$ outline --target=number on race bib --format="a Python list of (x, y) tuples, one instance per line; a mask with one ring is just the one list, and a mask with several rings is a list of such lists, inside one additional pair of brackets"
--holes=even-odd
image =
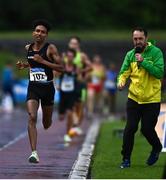
[(61, 83), (61, 90), (65, 92), (70, 92), (74, 90), (74, 78), (72, 78), (74, 77), (64, 76)]
[(30, 81), (40, 81), (42, 82), (45, 81), (43, 82), (47, 81), (47, 74), (46, 76), (45, 72), (43, 68), (32, 68), (30, 71)]

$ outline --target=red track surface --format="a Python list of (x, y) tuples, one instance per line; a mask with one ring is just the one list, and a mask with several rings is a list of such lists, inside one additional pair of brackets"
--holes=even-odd
[[(65, 128), (66, 122), (60, 122), (56, 120), (49, 129), (45, 131), (43, 128), (38, 129), (38, 143), (37, 148), (40, 159), (40, 164), (32, 164), (28, 162), (28, 158), (31, 152), (29, 142), (27, 135), (8, 147), (1, 149), (0, 154), (0, 178), (3, 179), (35, 179), (39, 178), (50, 179), (48, 178), (55, 179), (60, 179), (67, 178), (70, 172), (74, 162), (76, 160), (78, 153), (81, 148), (85, 135), (73, 138), (73, 142), (68, 146), (64, 146), (63, 141), (63, 136), (65, 132)], [(16, 115), (16, 114), (12, 115), (8, 120), (0, 119), (0, 144), (4, 144), (4, 138), (7, 145), (7, 141), (11, 140), (16, 137), (21, 133), (18, 129), (25, 129), (27, 116), (26, 112), (22, 112), (22, 116), (20, 113)], [(89, 123), (87, 120), (84, 120), (82, 127), (85, 133), (87, 131)], [(7, 134), (11, 137), (6, 138)], [(21, 117), (20, 121), (17, 117)], [(12, 136), (10, 135), (12, 131)]]

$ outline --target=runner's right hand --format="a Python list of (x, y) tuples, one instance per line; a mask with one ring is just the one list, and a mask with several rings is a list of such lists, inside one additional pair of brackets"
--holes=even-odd
[(17, 61), (16, 65), (19, 70), (24, 69), (24, 63), (21, 61)]

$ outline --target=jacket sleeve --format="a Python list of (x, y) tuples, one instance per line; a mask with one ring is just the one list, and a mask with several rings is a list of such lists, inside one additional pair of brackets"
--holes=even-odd
[(123, 63), (117, 78), (117, 84), (124, 83), (122, 84), (126, 84), (126, 80), (127, 80), (131, 73), (130, 62), (130, 56), (128, 52), (126, 55)]
[(158, 51), (154, 54), (153, 58), (155, 59), (152, 61), (148, 61), (145, 57), (144, 60), (140, 63), (143, 68), (145, 69), (152, 75), (158, 79), (161, 79), (163, 77), (164, 73), (164, 62), (163, 55), (160, 49), (158, 49)]

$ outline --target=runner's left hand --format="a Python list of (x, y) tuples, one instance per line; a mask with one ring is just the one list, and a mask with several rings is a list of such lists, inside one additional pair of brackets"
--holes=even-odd
[(40, 63), (42, 63), (43, 59), (39, 54), (35, 54), (33, 59), (37, 62)]

